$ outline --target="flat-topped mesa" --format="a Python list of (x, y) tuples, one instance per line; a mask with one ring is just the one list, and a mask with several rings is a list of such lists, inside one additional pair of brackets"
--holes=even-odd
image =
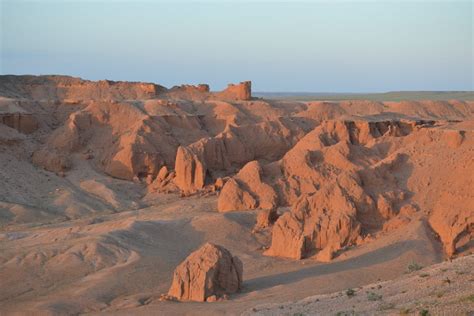
[(167, 89), (154, 83), (137, 82), (112, 81), (108, 80), (92, 81), (74, 77), (57, 75), (35, 76), (26, 76), (7, 75), (5, 76), (0, 76), (0, 95), (13, 98), (26, 98), (38, 100), (48, 99), (51, 100), (68, 100), (72, 101), (91, 100), (125, 100), (146, 99), (155, 98)]
[(228, 84), (227, 88), (221, 91), (215, 92), (210, 92), (209, 85), (205, 84), (191, 85), (182, 85), (173, 87), (166, 92), (165, 95), (170, 98), (184, 99), (189, 100), (197, 100), (214, 99), (218, 100), (241, 101), (251, 100), (251, 81), (245, 81), (238, 84)]
[(220, 92), (218, 92), (214, 94), (217, 98), (221, 99), (240, 100), (249, 100), (252, 98), (251, 93), (251, 81), (244, 81), (237, 84), (228, 84), (227, 88)]

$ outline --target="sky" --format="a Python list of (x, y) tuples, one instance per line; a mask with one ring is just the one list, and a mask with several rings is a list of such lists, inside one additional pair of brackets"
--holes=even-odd
[(65, 74), (95, 80), (101, 79), (154, 82), (169, 87), (180, 84), (209, 83), (212, 90), (220, 90), (231, 82), (252, 80), (254, 91), (278, 92), (374, 92), (412, 90), (474, 90), (473, 1), (423, 1), (393, 0), (381, 1), (239, 1), (235, 0), (213, 1), (176, 1), (62, 0), (0, 0), (1, 35), (0, 42), (0, 74)]

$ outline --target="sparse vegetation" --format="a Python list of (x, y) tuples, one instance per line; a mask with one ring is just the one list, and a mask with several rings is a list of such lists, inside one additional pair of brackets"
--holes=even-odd
[(429, 316), (430, 314), (428, 310), (424, 309), (422, 309), (421, 311), (420, 309), (419, 315), (422, 316)]
[(378, 311), (382, 311), (394, 309), (395, 308), (395, 304), (393, 303), (386, 303), (379, 305), (377, 308)]
[(409, 308), (404, 308), (400, 310), (399, 314), (402, 315), (408, 315), (411, 311), (411, 309)]
[(356, 315), (355, 311), (353, 310), (349, 311), (341, 311), (336, 313), (336, 316), (352, 316)]
[(425, 278), (431, 276), (427, 273), (423, 273), (419, 275), (421, 278)]
[(409, 264), (407, 268), (408, 268), (408, 272), (412, 272), (421, 270), (424, 267), (415, 262), (413, 262)]
[(348, 297), (353, 297), (355, 294), (355, 290), (351, 288), (350, 288), (345, 291), (347, 292), (345, 292)]
[(367, 295), (367, 299), (370, 301), (377, 301), (382, 299), (382, 295), (372, 292), (368, 292)]
[(474, 303), (474, 294), (472, 294), (462, 299), (462, 301), (466, 301), (469, 302)]

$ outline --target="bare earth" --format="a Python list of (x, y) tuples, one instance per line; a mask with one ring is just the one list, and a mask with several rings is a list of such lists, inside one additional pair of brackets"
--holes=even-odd
[[(34, 77), (0, 76), (0, 275), (0, 314), (109, 314), (118, 315), (249, 314), (280, 315), (356, 313), (367, 314), (418, 313), (425, 309), (435, 315), (473, 313), (473, 297), (474, 175), (474, 102), (461, 100), (384, 102), (374, 101), (306, 102), (252, 99), (249, 82), (235, 85), (222, 92), (212, 93), (207, 86), (184, 86), (168, 89), (154, 84), (100, 81), (94, 82), (63, 76)], [(161, 301), (171, 284), (174, 270), (188, 255), (207, 242), (223, 246), (243, 262), (243, 290), (218, 303)], [(264, 209), (273, 209), (281, 216), (270, 227), (254, 229), (258, 212)], [(346, 295), (347, 289), (354, 289), (354, 295)], [(409, 272), (419, 265), (426, 268)]]

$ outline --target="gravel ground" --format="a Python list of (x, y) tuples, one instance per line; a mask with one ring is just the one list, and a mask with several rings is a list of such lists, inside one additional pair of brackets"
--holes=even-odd
[(414, 263), (408, 266), (406, 275), (394, 280), (375, 283), (365, 286), (334, 293), (309, 297), (299, 301), (257, 306), (243, 313), (245, 315), (375, 315), (474, 315), (474, 255), (470, 255), (424, 268)]

